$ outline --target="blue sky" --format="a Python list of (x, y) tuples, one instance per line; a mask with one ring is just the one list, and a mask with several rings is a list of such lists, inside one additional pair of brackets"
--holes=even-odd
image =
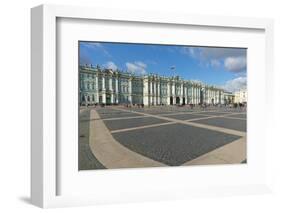
[(115, 70), (117, 69), (139, 75), (143, 75), (151, 73), (168, 76), (178, 75), (185, 79), (201, 81), (208, 84), (219, 86), (229, 91), (235, 91), (246, 87), (247, 82), (246, 77), (247, 61), (246, 57), (247, 50), (242, 48), (229, 48), (207, 47), (182, 46), (170, 45), (140, 44), (115, 43), (94, 42), (80, 42), (80, 59), (79, 63), (82, 65), (87, 64), (97, 65)]

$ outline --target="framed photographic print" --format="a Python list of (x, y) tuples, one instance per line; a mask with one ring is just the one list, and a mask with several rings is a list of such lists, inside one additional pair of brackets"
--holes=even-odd
[(32, 186), (31, 191), (32, 203), (42, 207), (85, 205), (100, 203), (135, 202), (146, 200), (160, 200), (199, 196), (203, 196), (262, 193), (270, 191), (270, 175), (266, 149), (269, 146), (272, 114), (264, 109), (273, 104), (274, 98), (270, 92), (274, 86), (270, 83), (273, 77), (272, 48), (272, 20), (264, 19), (207, 16), (194, 16), (183, 14), (152, 13), (144, 11), (116, 11), (110, 10), (105, 13), (103, 9), (91, 8), (43, 5), (32, 9), (32, 169)]

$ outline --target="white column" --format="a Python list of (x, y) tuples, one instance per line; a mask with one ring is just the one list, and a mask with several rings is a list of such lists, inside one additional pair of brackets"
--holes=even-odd
[(184, 84), (183, 85), (183, 89), (182, 100), (184, 97), (185, 101), (186, 104), (186, 97), (185, 99), (186, 94), (185, 90), (186, 92), (186, 88)]
[(198, 93), (197, 95), (198, 91), (197, 86), (195, 87), (193, 87), (193, 95), (194, 101), (193, 99), (194, 104), (198, 104), (197, 99)]
[(170, 84), (171, 83), (167, 82), (167, 105), (170, 105)]
[(175, 82), (172, 82), (172, 92), (171, 96), (175, 97), (174, 96), (176, 95), (175, 90)]
[(154, 101), (153, 99), (154, 105), (158, 104), (156, 102), (156, 93), (157, 95), (156, 91), (157, 93), (156, 88), (156, 81), (154, 81), (154, 91), (153, 95)]
[(154, 104), (153, 103), (153, 83), (151, 78), (150, 80), (150, 105)]
[(197, 92), (197, 102), (199, 105), (200, 101), (200, 87), (198, 87)]
[(207, 89), (206, 101), (208, 105), (209, 102), (209, 89)]
[(216, 90), (214, 91), (214, 95), (215, 99), (214, 97), (215, 100), (215, 104), (218, 104), (218, 91)]
[(194, 88), (196, 89), (196, 104), (199, 104), (200, 102), (200, 88), (198, 87)]
[(188, 98), (188, 85), (186, 83), (185, 92), (186, 104), (189, 102), (187, 102)]
[(105, 87), (105, 76), (103, 74), (102, 79), (102, 90), (103, 90), (107, 89)]
[(154, 104), (157, 105), (157, 82), (155, 79), (154, 84)]
[(209, 104), (212, 103), (212, 91), (213, 90), (209, 89)]
[(173, 88), (174, 86), (173, 93), (173, 104), (177, 104), (176, 103), (177, 89), (176, 84), (177, 83), (173, 82)]
[(196, 98), (197, 94), (196, 95), (197, 90), (196, 92), (196, 86), (195, 88), (193, 85), (192, 90), (193, 104), (194, 104), (198, 103), (196, 102)]
[(219, 94), (217, 89), (215, 92), (216, 102), (217, 105), (219, 102)]
[(193, 105), (194, 104), (193, 101), (193, 85), (191, 85), (190, 90), (190, 101)]
[(198, 104), (198, 87), (196, 85), (195, 90), (195, 104)]
[(216, 102), (218, 105), (220, 100), (219, 99), (219, 92), (220, 91), (216, 90)]
[(198, 92), (197, 90), (198, 94), (198, 104), (200, 104), (200, 95), (201, 87), (198, 87)]
[(157, 99), (158, 104), (160, 104), (160, 97), (161, 99), (160, 93), (161, 95), (160, 90), (160, 81), (158, 81), (158, 85), (157, 92), (158, 92), (157, 97), (158, 101)]
[(114, 102), (114, 97), (113, 93), (112, 89), (113, 91), (112, 82), (112, 77), (110, 74), (109, 79), (109, 91), (111, 91), (110, 99), (110, 103), (113, 104)]
[(221, 103), (220, 102), (220, 92), (217, 90), (216, 94), (217, 98), (217, 104)]
[(188, 100), (189, 94), (188, 95), (189, 87), (187, 83), (186, 86), (186, 96), (185, 94), (186, 98), (186, 104), (188, 104)]
[(194, 95), (193, 93), (194, 99), (194, 104), (198, 104), (197, 98), (198, 94), (198, 91), (197, 86), (193, 88), (193, 91)]
[(119, 84), (117, 76), (116, 75), (115, 82), (115, 92), (116, 102), (118, 105), (119, 101), (119, 88), (118, 90), (119, 85), (118, 87)]
[(214, 91), (215, 101), (216, 99), (215, 103), (218, 104), (219, 101), (218, 96), (218, 91), (216, 90)]
[(132, 103), (132, 80), (130, 77), (128, 84), (128, 89), (129, 95), (128, 100), (131, 105)]
[(106, 101), (105, 86), (105, 77), (103, 74), (102, 79), (102, 103), (104, 103), (105, 105)]
[(98, 103), (99, 103), (99, 87), (98, 89), (99, 84), (98, 79), (98, 75), (96, 75), (95, 78), (95, 85), (96, 83), (95, 88), (96, 91), (95, 96), (96, 94), (95, 98), (95, 102)]
[(197, 90), (197, 104), (201, 103), (200, 102), (200, 87), (198, 87)]
[(148, 93), (149, 87), (148, 80), (146, 77), (143, 81), (143, 87), (144, 85), (143, 90), (143, 104), (147, 106), (148, 104), (149, 106), (149, 91)]
[(207, 92), (207, 88), (206, 87), (204, 91), (204, 95), (203, 98), (204, 96), (203, 102), (206, 103)]
[(210, 89), (208, 89), (208, 104), (210, 104)]
[(109, 76), (109, 90), (112, 91), (112, 76)]
[(206, 97), (205, 101), (208, 105), (208, 87), (206, 90)]
[(180, 89), (181, 93), (180, 95), (181, 95), (180, 99), (180, 103), (183, 104), (184, 90), (184, 86), (182, 82), (181, 85), (181, 91)]
[(180, 85), (180, 92), (181, 94), (179, 95), (183, 96), (184, 94), (183, 90), (184, 88), (182, 82)]
[(114, 96), (112, 92), (111, 94), (111, 104), (115, 103), (114, 102)]

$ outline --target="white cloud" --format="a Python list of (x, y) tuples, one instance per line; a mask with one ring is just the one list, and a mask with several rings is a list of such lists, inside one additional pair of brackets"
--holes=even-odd
[(201, 47), (200, 50), (200, 54), (202, 58), (207, 59), (215, 59), (219, 60), (220, 59), (224, 59), (228, 57), (232, 57), (245, 56), (246, 54), (246, 49), (234, 48), (226, 48), (208, 47)]
[(205, 64), (207, 67), (211, 65), (211, 66), (215, 68), (218, 67), (223, 64), (225, 69), (228, 71), (233, 72), (237, 72), (246, 71), (247, 60), (246, 59), (246, 49), (236, 48), (228, 48), (208, 47), (183, 47), (181, 51), (182, 53), (199, 60), (200, 64)]
[(142, 75), (146, 74), (146, 69), (147, 65), (144, 63), (140, 61), (135, 61), (137, 62), (127, 62), (126, 65), (128, 72), (133, 73), (131, 74)]
[(93, 42), (81, 42), (81, 44), (79, 45), (86, 47), (88, 49), (95, 51), (99, 51), (103, 54), (108, 57), (111, 57), (110, 53), (106, 50), (106, 49), (101, 43)]
[(147, 66), (146, 64), (140, 61), (135, 62), (136, 65), (140, 67), (145, 69)]
[(105, 68), (109, 69), (116, 70), (118, 69), (117, 65), (113, 62), (112, 61), (108, 61), (105, 65)]
[(183, 47), (180, 49), (182, 53), (190, 56), (191, 57), (195, 58), (200, 57), (199, 50), (201, 48), (193, 47)]
[(246, 89), (247, 87), (247, 78), (245, 77), (239, 77), (234, 79), (233, 79), (226, 82), (226, 83), (223, 87), (226, 91), (233, 92), (237, 91), (241, 89)]
[(224, 65), (227, 70), (235, 72), (239, 72), (245, 70), (246, 68), (246, 58), (244, 57), (227, 57), (224, 61)]
[(216, 59), (212, 59), (210, 62), (211, 66), (214, 67), (219, 67), (221, 65), (220, 61)]

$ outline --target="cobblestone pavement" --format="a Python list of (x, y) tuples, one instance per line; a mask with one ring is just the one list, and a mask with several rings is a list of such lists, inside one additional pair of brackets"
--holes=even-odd
[(80, 111), (79, 121), (80, 119), (79, 126), (79, 148), (78, 146), (79, 154), (79, 170), (102, 169), (106, 169), (105, 168), (96, 158), (91, 151), (89, 145), (89, 126), (90, 110), (88, 109), (81, 112)]
[[(149, 167), (150, 159), (154, 162), (159, 162), (159, 165), (176, 166), (185, 165), (216, 164), (229, 163), (234, 164), (247, 162), (246, 157), (246, 111), (243, 109), (238, 109), (219, 107), (212, 107), (205, 109), (197, 107), (191, 109), (186, 107), (166, 106), (162, 106), (146, 108), (128, 108), (121, 106), (89, 108), (80, 110), (79, 125), (79, 169), (93, 169), (135, 167), (140, 167), (140, 163), (143, 160), (145, 167)], [(128, 150), (127, 160), (125, 154), (122, 159), (114, 159), (113, 154), (116, 141), (121, 146), (124, 153)], [(90, 140), (103, 140), (103, 132), (110, 133), (113, 137), (108, 137), (102, 141), (103, 147), (96, 147), (92, 145)], [(88, 128), (91, 121), (91, 128), (95, 128), (97, 122), (103, 122), (104, 129), (100, 129), (93, 138), (88, 136), (94, 131)], [(91, 112), (97, 112), (98, 119), (90, 119)], [(134, 165), (134, 153), (138, 157)], [(125, 162), (123, 166), (121, 162)]]

